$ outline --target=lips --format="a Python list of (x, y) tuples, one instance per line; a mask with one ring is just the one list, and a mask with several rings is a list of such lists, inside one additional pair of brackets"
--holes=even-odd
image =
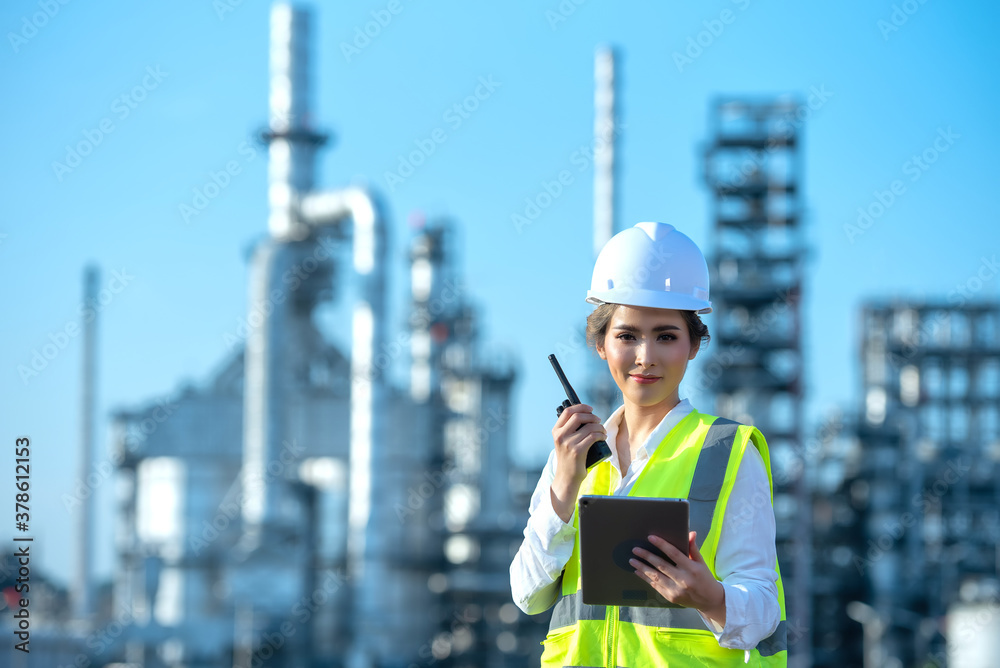
[(660, 379), (660, 377), (655, 376), (639, 375), (633, 374), (629, 376), (636, 382), (640, 384), (649, 384), (654, 383)]

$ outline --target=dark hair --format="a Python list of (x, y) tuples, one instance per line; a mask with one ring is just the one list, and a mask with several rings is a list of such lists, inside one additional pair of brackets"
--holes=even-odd
[[(603, 343), (606, 336), (608, 327), (614, 313), (620, 305), (616, 304), (602, 303), (587, 318), (586, 338), (588, 345), (596, 350), (598, 341)], [(695, 311), (681, 310), (680, 312), (686, 323), (690, 340), (693, 344), (697, 343), (701, 348), (707, 346), (711, 338), (708, 328)]]

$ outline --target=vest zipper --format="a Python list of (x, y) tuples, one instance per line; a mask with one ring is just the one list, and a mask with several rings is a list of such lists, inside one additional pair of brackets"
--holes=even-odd
[(618, 606), (607, 606), (606, 623), (606, 668), (617, 668), (617, 639), (619, 615), (619, 610)]

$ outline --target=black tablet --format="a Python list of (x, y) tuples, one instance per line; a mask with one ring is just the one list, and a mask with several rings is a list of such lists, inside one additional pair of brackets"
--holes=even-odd
[(628, 560), (635, 557), (631, 550), (638, 546), (666, 558), (646, 537), (650, 534), (663, 537), (687, 556), (688, 547), (689, 505), (687, 499), (678, 499), (585, 495), (580, 497), (578, 509), (582, 589), (583, 603), (601, 605), (667, 607), (682, 607), (667, 600), (637, 575)]

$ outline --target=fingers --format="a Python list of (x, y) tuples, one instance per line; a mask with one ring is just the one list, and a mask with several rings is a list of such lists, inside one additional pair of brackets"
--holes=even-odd
[[(568, 446), (572, 444), (581, 446), (585, 443), (589, 445), (605, 438), (607, 433), (600, 419), (592, 413), (592, 408), (584, 404), (577, 404), (564, 409), (558, 418), (556, 424), (553, 428), (552, 433), (555, 442)], [(579, 440), (573, 437), (577, 435), (581, 437)]]
[(689, 558), (688, 555), (683, 553), (671, 543), (658, 536), (650, 535), (647, 538), (652, 544), (658, 548), (669, 558), (676, 563), (679, 558)]
[(593, 414), (591, 405), (579, 404), (563, 408), (552, 430), (552, 434), (556, 458), (556, 477), (566, 486), (578, 486), (587, 473), (586, 462), (587, 454), (594, 443), (607, 439), (607, 433), (600, 419)]
[(670, 574), (676, 572), (677, 564), (676, 560), (669, 557), (665, 559), (660, 556), (646, 550), (640, 547), (636, 547), (631, 551), (636, 555), (658, 570), (666, 574)]
[(587, 454), (595, 442), (608, 439), (601, 424), (588, 424), (578, 431), (564, 432), (555, 432), (554, 437), (554, 444), (557, 455), (566, 454), (584, 460)]
[(692, 531), (689, 534), (688, 552), (689, 550), (690, 559), (701, 563), (705, 563), (703, 558), (700, 554), (696, 540), (697, 536), (696, 532)]
[(569, 425), (571, 423), (577, 426), (577, 427), (588, 422), (601, 421), (598, 417), (593, 414), (593, 408), (586, 404), (578, 404), (565, 406), (566, 402), (561, 405), (563, 408), (559, 415), (555, 427), (556, 428)]
[[(630, 565), (634, 568), (637, 575), (670, 601), (677, 603), (685, 590), (689, 579), (675, 561), (668, 557), (665, 559), (641, 547), (637, 547), (632, 549), (637, 558), (629, 559)], [(674, 558), (680, 558), (682, 554), (674, 548)]]
[(664, 553), (665, 558), (639, 547), (633, 549), (633, 553), (638, 557), (630, 560), (630, 564), (635, 570), (636, 574), (671, 602), (701, 610), (716, 609), (720, 605), (724, 605), (724, 592), (701, 557), (695, 543), (696, 533), (688, 532), (688, 547), (691, 552), (690, 559), (680, 550), (662, 538), (651, 535), (647, 537), (650, 542)]
[(633, 558), (629, 560), (630, 565), (635, 569), (635, 574), (641, 579), (648, 583), (653, 589), (672, 602), (678, 602), (678, 598), (681, 590), (678, 582), (668, 574), (663, 572), (638, 559)]
[(651, 584), (657, 583), (662, 574), (648, 564), (635, 558), (629, 559), (629, 564), (634, 568), (637, 575)]

